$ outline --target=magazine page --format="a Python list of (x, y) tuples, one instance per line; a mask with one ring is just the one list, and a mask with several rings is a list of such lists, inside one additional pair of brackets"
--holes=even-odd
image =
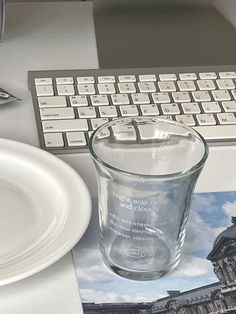
[(182, 258), (176, 269), (157, 280), (145, 281), (128, 280), (115, 274), (104, 265), (99, 248), (99, 234), (98, 213), (95, 201), (91, 222), (87, 231), (81, 240), (73, 250), (73, 256), (84, 313), (128, 313), (166, 313), (170, 314), (209, 313), (236, 313), (236, 221), (232, 217), (236, 216), (236, 192), (216, 192), (212, 193), (198, 193), (194, 194), (191, 206)]

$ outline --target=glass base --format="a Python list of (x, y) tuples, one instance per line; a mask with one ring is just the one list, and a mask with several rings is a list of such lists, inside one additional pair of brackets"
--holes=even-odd
[(104, 264), (111, 270), (116, 274), (127, 279), (135, 280), (140, 281), (146, 281), (159, 279), (176, 268), (180, 261), (180, 254), (176, 260), (170, 265), (164, 269), (163, 270), (149, 271), (135, 271), (130, 269), (126, 269), (114, 264), (108, 259), (104, 256), (103, 257)]

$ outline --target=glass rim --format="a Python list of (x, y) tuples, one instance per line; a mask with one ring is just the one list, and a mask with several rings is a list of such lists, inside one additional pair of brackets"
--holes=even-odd
[[(108, 169), (118, 173), (134, 177), (139, 177), (149, 179), (167, 179), (165, 180), (176, 178), (180, 178), (191, 174), (195, 172), (201, 168), (205, 163), (209, 154), (209, 150), (208, 145), (206, 141), (201, 134), (194, 129), (186, 125), (179, 123), (175, 121), (167, 120), (163, 118), (147, 116), (148, 117), (120, 117), (112, 121), (107, 122), (96, 129), (91, 136), (89, 140), (88, 147), (91, 155), (94, 160), (99, 164)], [(143, 119), (147, 119), (149, 118), (154, 120), (159, 121), (165, 122), (183, 127), (194, 133), (199, 137), (203, 144), (204, 148), (204, 153), (201, 159), (195, 164), (191, 167), (182, 171), (173, 173), (160, 175), (156, 174), (144, 174), (126, 171), (113, 166), (108, 163), (104, 162), (95, 152), (93, 148), (93, 142), (94, 138), (101, 129), (105, 127), (109, 127), (116, 123), (120, 121), (125, 121), (125, 120), (129, 121), (133, 119)]]

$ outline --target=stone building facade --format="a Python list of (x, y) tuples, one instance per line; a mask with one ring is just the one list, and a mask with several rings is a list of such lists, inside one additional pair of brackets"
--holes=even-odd
[(211, 261), (214, 269), (214, 272), (219, 281), (215, 283), (194, 289), (183, 292), (177, 291), (169, 291), (169, 296), (150, 303), (130, 303), (110, 304), (106, 303), (102, 304), (86, 303), (84, 305), (84, 312), (87, 314), (143, 314), (224, 314), (236, 314), (236, 216), (231, 219), (233, 224), (220, 234), (216, 239), (212, 250), (207, 258)]

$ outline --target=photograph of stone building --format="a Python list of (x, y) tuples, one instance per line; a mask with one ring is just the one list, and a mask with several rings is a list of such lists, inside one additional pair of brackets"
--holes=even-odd
[[(219, 228), (216, 222), (213, 226), (217, 226), (217, 231), (220, 230), (208, 246), (208, 252), (204, 251), (204, 258), (195, 260), (200, 264), (193, 262), (192, 266), (184, 271), (184, 267), (180, 268), (181, 272), (176, 275), (178, 279), (177, 281), (170, 276), (151, 282), (151, 289), (147, 284), (139, 282), (134, 287), (140, 287), (144, 291), (148, 289), (154, 291), (150, 296), (149, 301), (139, 298), (135, 299), (128, 297), (123, 301), (113, 302), (112, 293), (107, 294), (108, 298), (103, 298), (102, 291), (93, 303), (93, 295), (99, 292), (83, 286), (81, 290), (84, 310), (84, 314), (146, 314), (150, 313), (169, 314), (224, 314), (228, 313), (232, 314), (236, 314), (236, 215), (232, 217), (232, 222), (228, 222), (228, 227)], [(236, 213), (236, 202), (225, 202), (225, 198), (230, 195), (221, 195), (220, 197), (224, 199), (220, 205), (219, 199), (216, 200), (219, 208), (227, 204), (227, 213)], [(203, 285), (195, 285), (193, 281), (203, 273), (203, 268), (200, 263), (208, 265), (210, 271), (205, 270), (205, 277), (208, 277), (208, 283)], [(216, 209), (216, 205), (213, 200), (217, 198), (215, 195), (211, 199), (213, 212), (209, 211), (210, 215), (204, 213), (204, 219), (210, 220), (213, 214), (218, 219), (223, 221), (223, 216), (220, 216)], [(160, 292), (160, 286), (169, 287), (162, 296), (155, 297), (155, 291)], [(109, 285), (110, 277), (105, 278), (104, 273), (100, 285), (102, 287)], [(85, 278), (89, 283), (89, 287), (94, 287), (96, 283), (92, 283), (91, 279)], [(126, 280), (125, 282), (120, 281), (128, 286), (132, 285), (132, 281)], [(201, 246), (198, 241), (197, 246), (199, 249), (196, 254), (201, 254)], [(205, 232), (198, 226), (199, 237), (201, 232)], [(193, 288), (186, 289), (190, 282)], [(115, 281), (118, 276), (114, 275), (114, 283)], [(236, 199), (236, 193), (231, 197)], [(125, 294), (125, 290), (123, 288), (123, 298)], [(210, 195), (207, 195), (209, 204)], [(114, 295), (114, 301), (118, 297)], [(86, 298), (83, 299), (83, 293)], [(198, 201), (200, 205), (200, 197)], [(209, 230), (205, 231), (209, 234)], [(196, 225), (196, 220), (193, 225)], [(135, 296), (135, 290), (133, 295)]]

